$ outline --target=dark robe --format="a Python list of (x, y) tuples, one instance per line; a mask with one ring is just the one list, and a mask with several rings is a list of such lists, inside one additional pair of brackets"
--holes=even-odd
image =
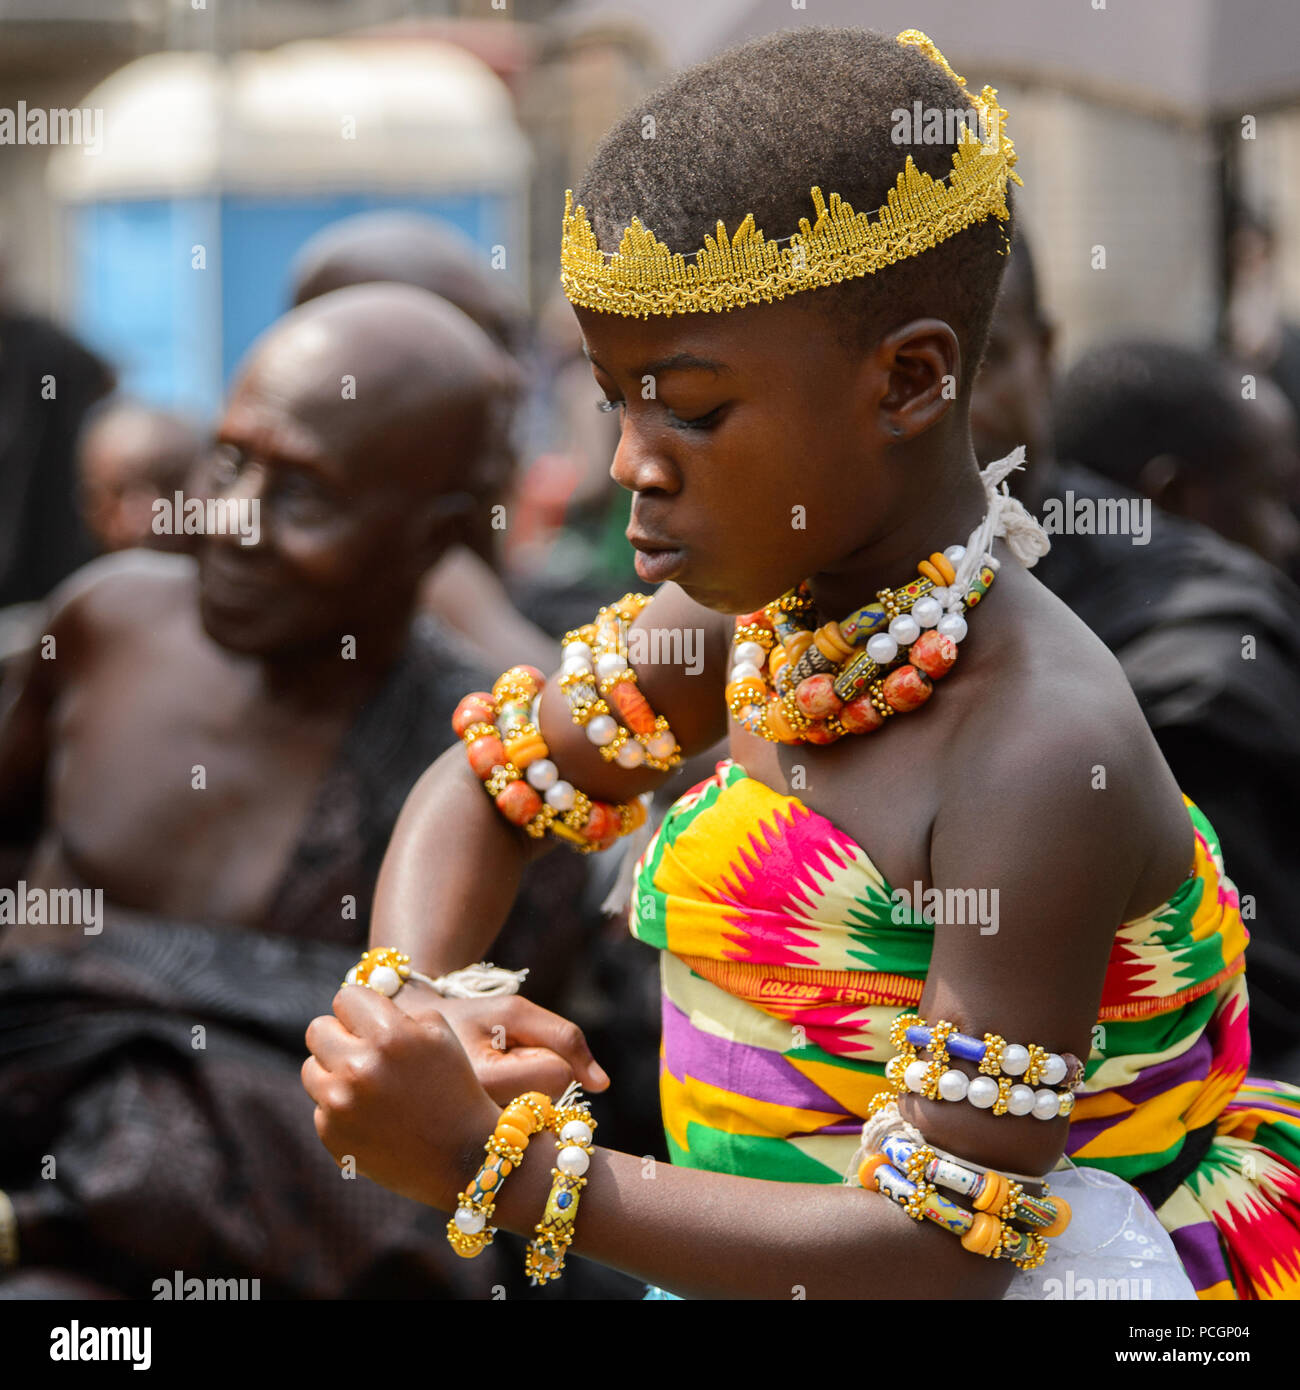
[[(445, 1238), (446, 1217), (359, 1178), (345, 1179), (317, 1138), (300, 1075), (308, 1021), (329, 1009), (333, 993), (365, 945), (375, 878), (397, 814), (417, 776), (453, 741), (449, 720), (460, 695), (492, 683), (462, 643), (432, 619), (422, 618), (385, 685), (357, 717), (323, 783), (262, 931), (106, 910), (103, 931), (69, 949), (40, 949), (0, 960), (0, 1187), (9, 1193), (19, 1219), (20, 1269), (60, 1270), (130, 1297), (149, 1298), (158, 1278), (258, 1278), (262, 1297), (494, 1297), (494, 1287), (515, 1297), (531, 1293), (522, 1274), (523, 1241), (503, 1234), (475, 1261), (455, 1256)], [(528, 996), (553, 1008), (584, 929), (578, 910), (587, 862), (561, 848), (527, 868), (522, 892), (492, 953), (498, 964), (529, 967)], [(640, 1297), (640, 1285), (576, 1258), (550, 1297)], [(358, 899), (355, 921), (341, 916), (343, 895)], [(54, 1177), (41, 1176), (46, 1154), (54, 1159)]]
[[(1300, 1082), (1300, 800), (1300, 592), (1285, 576), (1252, 552), (1230, 543), (1207, 528), (1151, 507), (1150, 543), (1135, 546), (1130, 536), (1059, 534), (1032, 572), (1096, 632), (1118, 658), (1180, 788), (1203, 810), (1219, 833), (1227, 873), (1254, 908), (1247, 959), (1251, 1006), (1252, 1072)], [(1126, 488), (1079, 466), (1062, 465), (1052, 496), (1083, 498), (1134, 497)], [(1253, 656), (1242, 644), (1246, 635), (1255, 639)]]

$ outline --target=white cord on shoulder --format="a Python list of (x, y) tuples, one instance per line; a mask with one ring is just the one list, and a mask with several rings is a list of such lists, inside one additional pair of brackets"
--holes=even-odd
[(1050, 550), (1050, 540), (1040, 524), (1017, 498), (1012, 497), (1004, 479), (1025, 464), (1025, 446), (1019, 446), (1006, 457), (990, 464), (980, 471), (980, 479), (989, 507), (982, 522), (970, 535), (965, 548), (966, 553), (956, 567), (956, 578), (950, 587), (946, 607), (950, 612), (957, 607), (982, 564), (991, 558), (991, 548), (994, 538), (1003, 537), (1016, 560), (1030, 569)]

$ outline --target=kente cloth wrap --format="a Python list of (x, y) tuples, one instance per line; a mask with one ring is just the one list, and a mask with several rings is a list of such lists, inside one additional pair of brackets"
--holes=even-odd
[[(636, 864), (630, 921), (633, 936), (660, 949), (663, 998), (660, 1092), (667, 1143), (675, 1164), (777, 1181), (839, 1183), (852, 1158), (870, 1098), (883, 1088), (892, 1019), (918, 1006), (931, 955), (933, 926), (899, 899), (860, 845), (797, 798), (778, 794), (728, 758), (674, 803)], [(1250, 1078), (1244, 955), (1247, 939), (1234, 884), (1225, 876), (1215, 831), (1195, 805), (1183, 797), (1195, 832), (1195, 868), (1165, 904), (1116, 930), (1083, 1087), (1069, 1125), (1066, 1153), (1075, 1164), (1105, 1169), (1149, 1193), (1201, 1299), (1300, 1297), (1300, 1087)]]

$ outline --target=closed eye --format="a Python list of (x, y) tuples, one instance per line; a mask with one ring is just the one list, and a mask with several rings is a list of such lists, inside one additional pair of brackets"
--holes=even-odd
[[(670, 411), (668, 413), (676, 428), (689, 430), (700, 429), (709, 429), (718, 423), (726, 405), (718, 407), (704, 415), (690, 420), (682, 419)], [(595, 408), (603, 413), (611, 413), (625, 406), (626, 401), (612, 401), (605, 399), (598, 399), (595, 403)]]

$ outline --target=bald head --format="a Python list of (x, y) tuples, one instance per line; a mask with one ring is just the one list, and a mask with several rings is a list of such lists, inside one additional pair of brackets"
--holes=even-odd
[(502, 348), (511, 354), (519, 350), (524, 314), (518, 295), (501, 274), (485, 266), (483, 253), (451, 224), (412, 213), (381, 212), (363, 214), (334, 223), (308, 241), (298, 254), (293, 267), (293, 301), (296, 306), (341, 288), (372, 282), (394, 282), (415, 286), (444, 298), (470, 316)]
[(387, 477), (424, 492), (494, 482), (499, 433), (510, 390), (509, 365), (483, 331), (458, 308), (421, 290), (399, 284), (368, 284), (342, 289), (308, 302), (281, 319), (252, 347), (230, 407), (259, 404), (279, 415), (280, 427), (308, 447), (323, 450), (376, 481)]

